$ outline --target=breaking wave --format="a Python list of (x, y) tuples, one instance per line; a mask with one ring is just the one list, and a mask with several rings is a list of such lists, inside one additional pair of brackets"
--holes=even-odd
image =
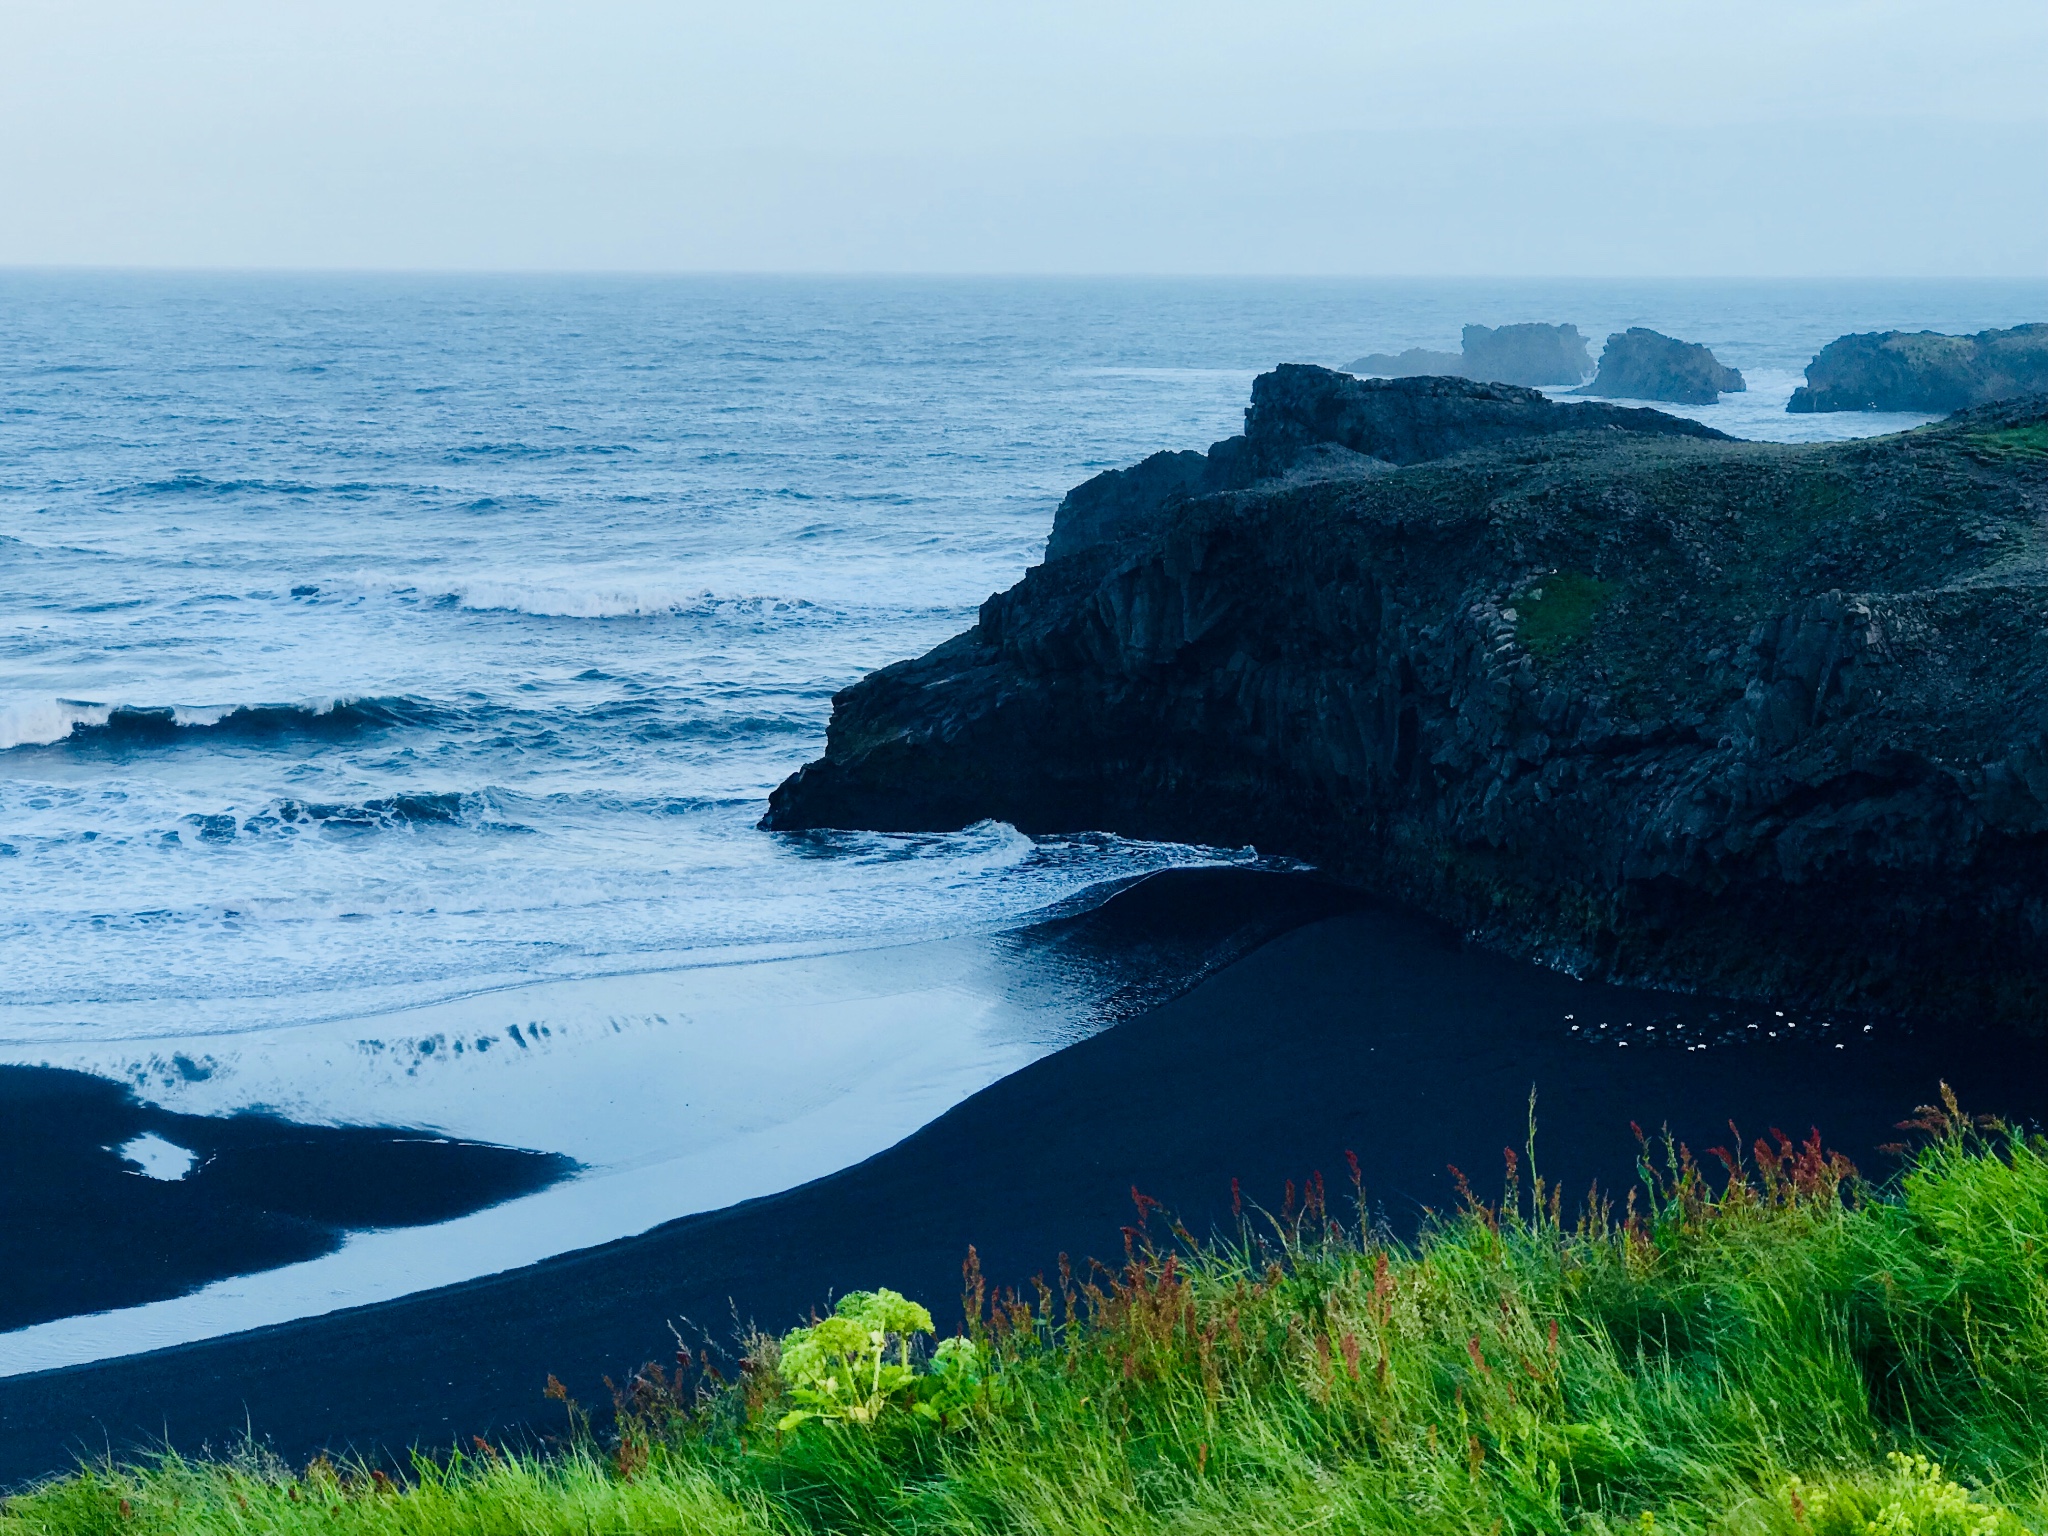
[(280, 798), (255, 814), (239, 817), (231, 812), (187, 815), (181, 827), (202, 842), (228, 842), (241, 835), (256, 836), (314, 830), (345, 833), (405, 829), (422, 826), (475, 826), (494, 831), (516, 831), (525, 829), (493, 817), (487, 799), (458, 792), (426, 792), (376, 797), (353, 803), (322, 803)]
[(56, 699), (33, 701), (0, 708), (0, 751), (63, 744), (129, 747), (172, 744), (201, 737), (259, 739), (293, 736), (337, 737), (362, 731), (431, 725), (444, 718), (444, 710), (408, 696), (335, 700), (293, 704), (249, 704), (214, 706), (153, 706)]
[(446, 597), (467, 610), (515, 612), (539, 617), (591, 619), (729, 615), (757, 619), (798, 618), (817, 612), (819, 606), (809, 601), (768, 596), (726, 597), (704, 589), (692, 592), (657, 587), (560, 585), (511, 581), (471, 580), (453, 586)]

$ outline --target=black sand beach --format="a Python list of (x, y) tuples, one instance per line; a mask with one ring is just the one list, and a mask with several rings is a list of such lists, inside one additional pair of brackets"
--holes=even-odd
[[(576, 1171), (574, 1160), (557, 1154), (475, 1143), (401, 1128), (305, 1125), (269, 1113), (208, 1117), (176, 1113), (142, 1102), (128, 1086), (86, 1073), (42, 1067), (0, 1066), (0, 1328), (17, 1328), (41, 1321), (176, 1296), (211, 1281), (313, 1257), (339, 1248), (347, 1231), (440, 1222), (544, 1187)], [(180, 1177), (149, 1177), (119, 1149), (145, 1136), (189, 1165)]]
[(1629, 1123), (1669, 1128), (1698, 1149), (1776, 1127), (1798, 1136), (1814, 1125), (1869, 1172), (1883, 1172), (1895, 1122), (1948, 1079), (1969, 1107), (2023, 1118), (2043, 1115), (2048, 1093), (2032, 1042), (1779, 1016), (1777, 1011), (1605, 988), (1466, 949), (1440, 927), (1397, 913), (1365, 908), (1322, 917), (1267, 943), (1181, 996), (995, 1084), (888, 1151), (814, 1184), (514, 1272), (388, 1304), (142, 1356), (0, 1382), (0, 1481), (15, 1485), (93, 1455), (151, 1445), (226, 1448), (250, 1429), (294, 1461), (321, 1449), (376, 1454), (560, 1429), (560, 1410), (541, 1396), (552, 1371), (587, 1405), (608, 1401), (601, 1379), (672, 1354), (670, 1324), (728, 1342), (740, 1317), (781, 1329), (837, 1291), (888, 1284), (924, 1299), (946, 1328), (956, 1316), (961, 1257), (974, 1243), (992, 1280), (1021, 1283), (1060, 1254), (1116, 1256), (1134, 1185), (1176, 1211), (1198, 1232), (1227, 1217), (1233, 1177), (1251, 1198), (1278, 1207), (1284, 1182), (1318, 1170), (1340, 1185), (1348, 1149), (1360, 1157), (1371, 1202), (1398, 1231), (1456, 1199), (1446, 1164), (1463, 1166), (1483, 1193), (1498, 1189), (1503, 1147), (1524, 1144), (1531, 1087), (1538, 1093), (1538, 1164), (1572, 1191), (1631, 1179), (1637, 1145)]

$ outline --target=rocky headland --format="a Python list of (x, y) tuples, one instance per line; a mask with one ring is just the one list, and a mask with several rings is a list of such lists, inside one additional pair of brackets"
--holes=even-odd
[(1627, 398), (1697, 405), (1715, 405), (1722, 393), (1745, 392), (1746, 385), (1739, 371), (1722, 365), (1706, 345), (1681, 341), (1640, 326), (1607, 337), (1594, 379), (1576, 392), (1584, 395), (1613, 398)]
[(923, 657), (885, 668), (837, 695), (826, 754), (777, 788), (764, 826), (941, 829), (997, 817), (1032, 833), (1088, 829), (1296, 854), (1359, 886), (1412, 902), (1493, 946), (1592, 976), (1950, 1019), (2048, 1021), (2048, 398), (1993, 406), (1894, 437), (1813, 446), (1744, 443), (1651, 410), (1551, 402), (1531, 391), (1445, 379), (1372, 381), (1291, 365), (1258, 379), (1242, 437), (1090, 480), (1062, 503), (1044, 563), (983, 605), (977, 625)]
[(1370, 354), (1351, 363), (1346, 371), (1361, 376), (1402, 377), (1437, 375), (1530, 386), (1576, 384), (1593, 370), (1584, 339), (1574, 325), (1528, 323), (1491, 327), (1467, 324), (1462, 331), (1462, 351), (1455, 353), (1416, 348), (1396, 354)]
[(1786, 409), (1793, 413), (1873, 410), (1911, 412), (1951, 412), (1994, 401), (2048, 391), (2048, 324), (2032, 324), (1959, 336), (1926, 331), (1850, 334), (1829, 343), (1806, 368), (1806, 384), (1795, 391)]

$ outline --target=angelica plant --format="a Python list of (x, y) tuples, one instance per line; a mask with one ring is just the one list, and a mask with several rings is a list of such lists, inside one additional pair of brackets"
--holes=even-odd
[[(935, 1331), (929, 1311), (887, 1287), (874, 1292), (852, 1292), (842, 1298), (830, 1316), (810, 1326), (794, 1329), (781, 1340), (780, 1372), (799, 1406), (782, 1416), (778, 1427), (785, 1432), (814, 1417), (870, 1426), (888, 1405), (910, 1394), (918, 1378), (910, 1355), (912, 1340)], [(889, 1359), (891, 1341), (895, 1344), (895, 1359)]]

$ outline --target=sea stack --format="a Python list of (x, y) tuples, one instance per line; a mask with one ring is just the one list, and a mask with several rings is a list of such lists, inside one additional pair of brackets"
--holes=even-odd
[(1393, 378), (1435, 375), (1536, 387), (1579, 383), (1593, 370), (1584, 338), (1572, 324), (1521, 323), (1495, 327), (1468, 324), (1463, 329), (1460, 353), (1411, 348), (1398, 354), (1372, 353), (1353, 361), (1345, 371), (1355, 375)]
[(1700, 405), (1716, 404), (1722, 393), (1743, 392), (1747, 387), (1739, 371), (1722, 365), (1705, 345), (1684, 342), (1646, 328), (1636, 327), (1608, 336), (1595, 379), (1577, 392), (1586, 395)]
[(1883, 411), (1944, 413), (2007, 398), (2048, 391), (2048, 325), (2040, 323), (1967, 335), (1895, 331), (1845, 335), (1828, 344), (1806, 368), (1806, 385), (1795, 391), (1786, 409), (1793, 413), (1876, 410)]

